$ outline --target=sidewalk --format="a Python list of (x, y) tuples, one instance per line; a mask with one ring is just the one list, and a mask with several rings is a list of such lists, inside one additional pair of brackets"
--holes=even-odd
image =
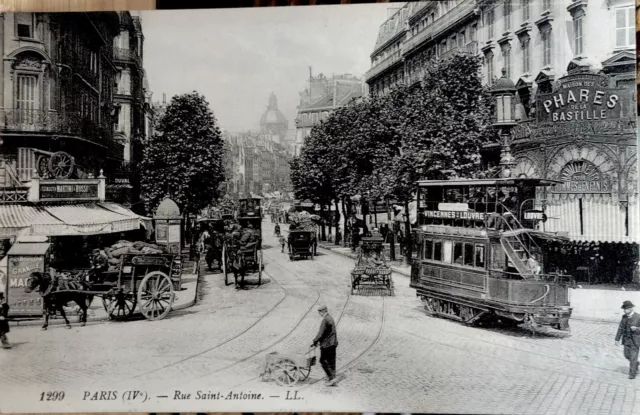
[[(591, 287), (587, 289), (575, 288), (569, 288), (569, 299), (572, 309), (572, 318), (580, 320), (604, 322), (619, 322), (622, 315), (621, 304), (626, 300), (630, 300), (640, 309), (640, 291), (632, 291), (595, 289)], [(317, 247), (329, 250), (338, 254), (351, 258), (356, 259), (356, 254), (352, 252), (350, 248), (347, 248), (330, 243), (320, 242)], [(392, 271), (397, 274), (410, 277), (410, 267), (401, 261), (396, 261), (391, 266)]]
[[(171, 312), (188, 308), (195, 304), (197, 296), (198, 280), (198, 276), (195, 262), (191, 261), (184, 261), (184, 271), (182, 278), (181, 290), (175, 292), (175, 300), (169, 315), (170, 317)], [(109, 316), (105, 310), (101, 298), (95, 296), (91, 306), (88, 310), (87, 323), (109, 321)], [(26, 318), (22, 320), (10, 321), (10, 326), (34, 326), (43, 324), (43, 320), (40, 316), (33, 318)], [(78, 308), (73, 302), (71, 307), (65, 307), (65, 312), (69, 321), (73, 326), (78, 324), (79, 315), (76, 309)], [(63, 319), (58, 315), (49, 318), (49, 326), (65, 324)], [(139, 311), (135, 311), (134, 316), (140, 316)]]

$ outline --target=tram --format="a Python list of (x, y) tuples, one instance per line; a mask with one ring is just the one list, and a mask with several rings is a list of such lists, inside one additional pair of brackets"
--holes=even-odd
[(416, 232), (419, 254), (412, 264), (410, 285), (424, 302), (428, 313), (472, 324), (488, 314), (533, 326), (544, 325), (560, 330), (569, 330), (569, 321), (572, 310), (569, 303), (568, 290), (573, 278), (562, 273), (561, 264), (553, 263), (554, 256), (549, 254), (554, 245), (568, 241), (567, 235), (542, 231), (537, 229), (546, 218), (543, 211), (521, 209), (535, 198), (536, 189), (541, 192), (561, 182), (552, 180), (521, 178), (470, 180), (468, 179), (419, 181), (417, 189), (418, 228)]

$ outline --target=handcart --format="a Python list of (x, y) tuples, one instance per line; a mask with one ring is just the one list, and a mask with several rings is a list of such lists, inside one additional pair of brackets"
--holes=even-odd
[(317, 359), (317, 347), (312, 347), (305, 354), (282, 355), (277, 352), (269, 353), (266, 358), (266, 362), (264, 370), (261, 376), (262, 381), (267, 382), (273, 379), (278, 385), (282, 386), (293, 387), (306, 380), (310, 375), (312, 366), (316, 365)]

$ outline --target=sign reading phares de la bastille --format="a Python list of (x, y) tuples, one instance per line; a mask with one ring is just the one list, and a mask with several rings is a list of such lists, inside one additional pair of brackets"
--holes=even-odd
[(623, 88), (608, 88), (607, 77), (595, 74), (583, 73), (568, 76), (561, 78), (556, 85), (554, 92), (550, 94), (541, 94), (537, 100), (537, 122), (542, 123), (573, 123), (617, 119), (622, 116), (621, 94), (625, 92)]

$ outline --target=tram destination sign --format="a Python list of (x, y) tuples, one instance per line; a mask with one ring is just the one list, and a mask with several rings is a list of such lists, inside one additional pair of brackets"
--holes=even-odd
[(622, 115), (622, 95), (624, 89), (607, 87), (607, 77), (591, 74), (579, 74), (577, 75), (570, 75), (559, 80), (553, 93), (541, 95), (537, 101), (538, 122), (565, 123), (595, 121), (611, 119), (619, 119)]
[(480, 212), (456, 211), (436, 211), (428, 210), (422, 212), (426, 218), (445, 219), (455, 219), (472, 220), (479, 221), (486, 220), (488, 216), (486, 213)]

